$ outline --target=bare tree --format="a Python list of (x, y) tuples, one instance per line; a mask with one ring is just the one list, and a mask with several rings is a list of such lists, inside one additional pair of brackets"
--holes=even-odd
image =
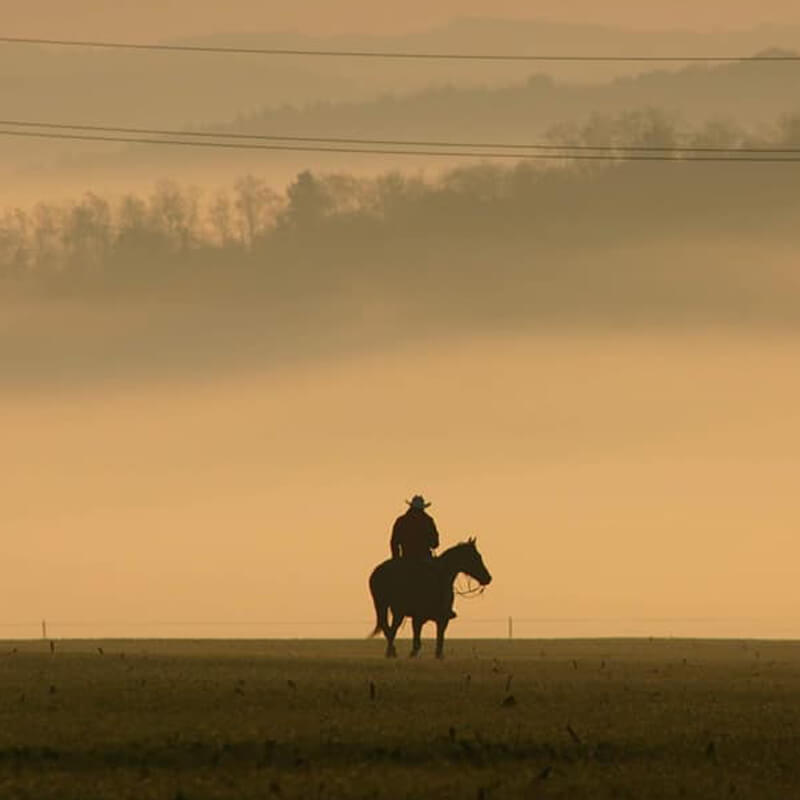
[(225, 247), (229, 245), (233, 240), (233, 212), (231, 200), (227, 193), (220, 191), (215, 197), (208, 210), (208, 216), (211, 227), (216, 240), (220, 246)]
[(88, 193), (79, 204), (75, 205), (64, 218), (61, 238), (65, 252), (66, 265), (76, 271), (87, 274), (101, 271), (106, 262), (111, 243), (111, 211), (108, 202), (94, 193)]
[(33, 210), (33, 258), (36, 269), (44, 273), (57, 271), (63, 266), (63, 255), (61, 237), (64, 213), (62, 209), (43, 203), (38, 203)]
[(199, 190), (193, 188), (183, 192), (173, 181), (163, 181), (158, 184), (155, 193), (151, 196), (149, 211), (154, 227), (165, 235), (174, 247), (182, 252), (188, 250), (199, 238), (198, 224), (199, 220)]
[(30, 238), (30, 221), (28, 215), (19, 208), (12, 210), (6, 211), (0, 223), (0, 275), (9, 278), (17, 278), (25, 274), (30, 266), (31, 247)]
[(238, 222), (242, 244), (246, 247), (251, 247), (254, 241), (262, 234), (273, 217), (279, 202), (278, 195), (268, 187), (264, 181), (251, 175), (247, 175), (236, 182), (235, 187), (235, 207), (238, 213)]

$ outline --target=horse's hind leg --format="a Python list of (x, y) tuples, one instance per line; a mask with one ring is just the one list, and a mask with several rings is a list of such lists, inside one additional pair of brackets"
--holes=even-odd
[(423, 620), (414, 617), (412, 621), (413, 639), (412, 649), (409, 657), (415, 658), (419, 653), (421, 648), (421, 635), (423, 624)]
[(392, 622), (386, 631), (387, 644), (386, 657), (389, 658), (396, 658), (397, 654), (395, 644), (395, 638), (398, 630), (404, 618), (402, 615), (396, 615), (393, 611), (392, 618)]

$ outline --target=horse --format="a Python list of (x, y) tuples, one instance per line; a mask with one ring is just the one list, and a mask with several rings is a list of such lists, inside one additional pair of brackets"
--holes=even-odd
[[(405, 559), (390, 559), (377, 566), (370, 575), (369, 586), (375, 608), (377, 621), (371, 637), (383, 633), (387, 640), (386, 658), (397, 657), (394, 641), (398, 630), (405, 617), (412, 618), (413, 642), (410, 657), (417, 657), (421, 648), (421, 631), (425, 622), (432, 621), (437, 625), (436, 658), (443, 658), (445, 632), (449, 624), (454, 596), (453, 584), (458, 573), (464, 573), (478, 581), (481, 586), (489, 585), (492, 579), (477, 548), (475, 537), (457, 544), (429, 562), (412, 561)], [(392, 612), (392, 623), (388, 617), (389, 608)]]

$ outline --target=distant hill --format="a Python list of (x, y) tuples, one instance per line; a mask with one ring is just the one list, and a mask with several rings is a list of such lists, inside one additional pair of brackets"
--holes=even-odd
[[(730, 118), (749, 128), (769, 124), (780, 114), (798, 110), (797, 64), (724, 64), (708, 66), (596, 65), (497, 64), (482, 62), (377, 61), (121, 52), (91, 50), (81, 51), (1, 45), (0, 97), (5, 118), (142, 126), (196, 126), (240, 132), (387, 138), (531, 139), (560, 123), (585, 120), (594, 112), (610, 114), (633, 108), (657, 107), (693, 123), (707, 119)], [(191, 40), (194, 44), (283, 48), (482, 52), (707, 55), (753, 54), (768, 47), (800, 48), (800, 27), (765, 27), (734, 34), (659, 33), (527, 21), (464, 19), (425, 33), (391, 37), (348, 36), (317, 38), (288, 33), (220, 35)], [(116, 170), (119, 184), (133, 168), (137, 179), (163, 177), (166, 170), (177, 178), (203, 182), (208, 172), (273, 170), (282, 177), (298, 168), (354, 168), (355, 159), (307, 156), (265, 157), (205, 150), (191, 151), (4, 139), (0, 159), (4, 180), (30, 185), (50, 179), (75, 186), (103, 181)]]
[[(439, 87), (406, 94), (385, 94), (369, 101), (319, 102), (303, 106), (267, 107), (232, 120), (213, 123), (206, 129), (236, 133), (388, 139), (528, 142), (545, 139), (554, 128), (584, 123), (593, 115), (611, 117), (631, 110), (655, 108), (687, 129), (718, 121), (730, 122), (744, 129), (757, 131), (772, 127), (782, 115), (800, 113), (794, 73), (797, 65), (732, 63), (712, 66), (694, 65), (675, 71), (656, 70), (598, 85), (558, 82), (547, 75), (535, 75), (516, 85), (495, 88)], [(132, 168), (169, 166), (178, 178), (186, 170), (196, 173), (198, 166), (228, 168), (240, 172), (280, 163), (326, 170), (351, 169), (354, 164), (365, 165), (364, 157), (318, 155), (313, 153), (268, 155), (240, 152), (144, 147), (133, 147), (111, 154), (78, 159), (72, 169)], [(403, 161), (405, 167), (425, 162), (425, 158)]]
[(525, 81), (503, 87), (478, 88), (442, 87), (405, 95), (386, 94), (368, 102), (320, 103), (302, 108), (268, 108), (226, 126), (230, 131), (286, 134), (424, 138), (519, 139), (541, 134), (557, 123), (582, 121), (595, 112), (610, 115), (632, 109), (656, 107), (694, 124), (716, 119), (731, 119), (746, 127), (770, 123), (780, 114), (800, 110), (796, 70), (784, 63), (750, 65), (739, 62), (714, 66), (694, 65), (675, 71), (655, 70), (597, 85), (560, 82), (544, 74), (533, 75)]
[[(522, 83), (532, 71), (530, 64), (499, 64), (482, 62), (378, 61), (285, 58), (46, 48), (0, 44), (0, 95), (5, 115), (135, 125), (201, 123), (286, 104), (300, 107), (319, 101), (365, 101), (383, 92), (409, 93), (433, 86), (495, 87)], [(769, 47), (800, 48), (800, 28), (766, 26), (740, 33), (723, 35), (680, 32), (639, 32), (592, 26), (580, 26), (536, 21), (464, 19), (428, 32), (392, 37), (364, 36), (312, 37), (291, 33), (257, 33), (217, 35), (176, 42), (202, 45), (277, 48), (525, 53), (638, 54), (661, 55), (747, 55)], [(547, 65), (548, 72), (560, 80), (603, 82), (615, 76), (643, 71), (648, 65), (583, 65)], [(790, 68), (783, 68), (788, 81), (794, 74)]]

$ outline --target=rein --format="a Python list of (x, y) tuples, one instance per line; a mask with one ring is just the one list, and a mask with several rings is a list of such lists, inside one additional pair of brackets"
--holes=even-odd
[[(457, 587), (454, 578), (453, 587), (454, 595), (467, 599), (474, 599), (482, 595), (486, 588), (478, 583), (474, 585), (472, 577), (458, 568), (458, 564), (455, 565), (456, 579), (459, 574), (466, 576), (466, 588), (461, 589)], [(435, 559), (440, 563), (444, 563), (444, 561), (450, 554), (454, 554), (459, 548), (467, 545), (467, 543), (463, 543), (450, 548)], [(474, 540), (470, 540), (469, 544), (474, 544)]]
[(467, 589), (459, 589), (454, 586), (454, 595), (467, 599), (474, 599), (481, 596), (484, 592), (486, 587), (479, 584), (472, 586), (471, 581), (468, 577)]

